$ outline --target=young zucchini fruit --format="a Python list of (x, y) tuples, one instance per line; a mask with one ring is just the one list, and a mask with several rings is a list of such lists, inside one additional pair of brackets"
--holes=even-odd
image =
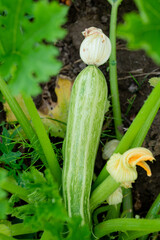
[(105, 111), (107, 103), (107, 95), (108, 91), (105, 78), (101, 71), (95, 66), (92, 65), (85, 68), (77, 77), (73, 86), (71, 95), (68, 119), (67, 126), (67, 130), (65, 142), (63, 176), (63, 194), (66, 207), (70, 216), (82, 216), (82, 224), (86, 223), (90, 225), (91, 220), (90, 215), (90, 205), (89, 203), (91, 187), (95, 160), (99, 143)]

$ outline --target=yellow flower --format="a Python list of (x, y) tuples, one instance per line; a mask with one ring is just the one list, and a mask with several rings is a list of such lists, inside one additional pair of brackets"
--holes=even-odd
[(140, 166), (146, 171), (148, 176), (151, 176), (151, 171), (149, 166), (145, 161), (149, 160), (150, 161), (154, 160), (154, 158), (152, 154), (149, 150), (145, 148), (140, 147), (138, 148), (134, 148), (127, 151), (123, 154), (122, 155), (118, 153), (112, 155), (107, 164), (107, 170), (114, 179), (122, 184), (122, 186), (127, 187), (125, 188), (131, 187), (131, 183), (133, 183), (137, 178), (137, 176), (136, 165)]

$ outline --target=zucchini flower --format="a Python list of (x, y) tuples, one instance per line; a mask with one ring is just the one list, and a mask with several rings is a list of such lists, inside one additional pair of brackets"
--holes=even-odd
[(91, 27), (82, 32), (82, 33), (85, 38), (81, 44), (80, 49), (80, 56), (84, 63), (85, 63), (88, 65), (94, 65), (99, 66), (103, 64), (108, 60), (111, 53), (111, 43), (109, 38), (103, 33), (101, 29), (93, 27)]
[(122, 202), (123, 196), (121, 187), (118, 187), (120, 188), (116, 188), (118, 189), (110, 195), (107, 199), (108, 204), (111, 205), (116, 205)]
[(151, 171), (149, 166), (145, 161), (150, 160), (148, 161), (152, 161), (155, 160), (152, 154), (149, 150), (145, 148), (140, 147), (138, 148), (134, 148), (127, 151), (123, 154), (116, 153), (112, 155), (107, 164), (107, 170), (110, 174), (117, 182), (121, 183), (121, 186), (128, 188), (132, 186), (131, 184), (137, 179), (137, 174), (136, 165), (140, 166), (141, 167), (147, 172), (147, 176), (151, 176)]
[(102, 158), (105, 160), (109, 159), (112, 155), (119, 143), (120, 142), (116, 139), (114, 139), (110, 141), (105, 143), (104, 148), (102, 150)]

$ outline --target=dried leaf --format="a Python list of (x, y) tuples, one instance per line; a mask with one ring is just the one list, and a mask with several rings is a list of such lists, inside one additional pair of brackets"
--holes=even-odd
[(69, 103), (73, 81), (68, 77), (61, 75), (57, 77), (55, 92), (57, 96), (57, 102), (54, 102), (50, 99), (49, 104), (45, 102), (44, 103), (39, 110), (39, 115), (40, 113), (41, 118), (43, 118), (43, 122), (46, 127), (49, 131), (52, 136), (56, 136), (63, 137), (65, 136), (66, 126), (68, 114)]
[[(11, 110), (7, 102), (4, 102), (3, 104), (4, 110), (6, 113), (6, 121), (10, 123), (13, 122), (17, 122), (17, 120), (14, 114)], [(28, 119), (30, 120), (30, 116), (28, 112), (22, 97), (21, 95), (17, 95), (19, 96), (15, 97), (18, 103)]]

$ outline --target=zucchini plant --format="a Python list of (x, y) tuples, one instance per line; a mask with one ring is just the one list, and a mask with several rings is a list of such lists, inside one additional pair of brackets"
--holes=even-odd
[[(13, 147), (12, 139), (8, 132), (4, 136), (4, 131), (0, 144), (0, 150), (4, 152), (1, 157), (0, 182), (0, 239), (5, 240), (31, 239), (50, 240), (57, 239), (61, 240), (98, 239), (105, 236), (105, 239), (133, 239), (143, 236), (140, 240), (147, 239), (147, 235), (160, 230), (160, 221), (159, 217), (160, 207), (160, 194), (151, 207), (145, 219), (134, 219), (133, 214), (127, 215), (126, 212), (132, 210), (129, 192), (122, 192), (120, 187), (124, 186), (127, 190), (137, 178), (136, 165), (143, 167), (149, 177), (152, 173), (145, 161), (154, 159), (152, 153), (141, 146), (155, 116), (160, 106), (160, 79), (151, 79), (158, 82), (122, 139), (118, 127), (121, 123), (120, 108), (118, 93), (116, 62), (116, 28), (117, 10), (122, 0), (108, 0), (112, 6), (110, 30), (110, 41), (100, 29), (92, 27), (82, 32), (85, 38), (81, 45), (80, 54), (82, 59), (88, 66), (77, 77), (74, 84), (70, 103), (66, 137), (63, 146), (64, 163), (62, 173), (55, 149), (49, 139), (31, 96), (36, 95), (40, 90), (38, 83), (43, 79), (47, 80), (50, 75), (56, 74), (60, 66), (53, 57), (58, 53), (51, 43), (64, 36), (65, 31), (60, 28), (67, 10), (54, 1), (46, 0), (36, 1), (30, 0), (26, 1), (20, 0), (0, 0), (0, 7), (1, 36), (0, 45), (1, 61), (0, 70), (0, 90), (11, 109), (29, 141), (25, 141), (30, 151), (33, 156), (26, 155), (31, 162), (36, 151), (36, 157), (44, 163), (33, 168), (28, 162), (30, 170), (21, 171), (15, 179), (6, 163), (2, 170), (4, 159), (10, 167), (16, 160), (18, 163), (17, 153), (11, 151)], [(111, 52), (111, 42), (112, 44), (112, 52), (109, 65), (113, 115), (115, 123), (116, 138), (120, 140), (118, 145), (92, 186), (93, 170), (104, 116), (108, 106), (107, 97), (108, 91), (106, 81), (98, 67), (107, 61)], [(149, 0), (149, 5), (143, 0), (134, 0), (141, 9), (142, 26), (146, 34), (146, 19), (142, 17), (149, 15), (153, 19), (145, 6), (151, 6), (149, 9), (159, 8)], [(13, 95), (17, 92), (21, 94), (29, 116), (29, 121), (23, 108)], [(141, 19), (133, 14), (131, 20), (134, 24)], [(123, 198), (123, 213), (120, 212), (120, 203)], [(159, 18), (156, 11), (154, 11), (158, 23)], [(60, 192), (63, 185), (63, 198)], [(153, 39), (148, 36), (146, 42)], [(98, 218), (103, 213), (104, 218)], [(7, 214), (9, 222), (5, 219)], [(151, 29), (149, 20), (148, 28)], [(23, 150), (25, 145), (22, 140)], [(8, 197), (6, 192), (11, 193)], [(125, 31), (129, 32), (127, 27)], [(133, 26), (129, 23), (129, 27)]]

